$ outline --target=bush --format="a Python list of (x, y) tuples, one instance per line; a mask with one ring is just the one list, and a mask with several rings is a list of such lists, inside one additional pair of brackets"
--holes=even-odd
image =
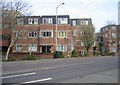
[(75, 50), (73, 50), (71, 54), (71, 57), (78, 57), (79, 55), (79, 53)]
[(116, 54), (113, 52), (109, 53), (105, 53), (101, 55), (104, 56), (106, 55), (107, 56), (114, 56)]
[[(16, 61), (16, 59), (13, 58), (10, 58), (7, 61)], [(5, 61), (6, 61), (6, 60)]]
[(37, 58), (33, 55), (28, 55), (28, 57), (21, 60), (36, 60)]
[(54, 58), (64, 58), (63, 53), (60, 51), (55, 51), (54, 54)]

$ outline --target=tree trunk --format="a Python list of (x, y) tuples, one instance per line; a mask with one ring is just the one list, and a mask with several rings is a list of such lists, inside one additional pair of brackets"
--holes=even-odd
[(90, 55), (89, 54), (89, 52), (88, 54), (89, 49), (87, 49), (87, 55), (86, 56)]
[(13, 41), (12, 40), (7, 50), (5, 61), (6, 60), (7, 62), (9, 54), (10, 50), (13, 45)]

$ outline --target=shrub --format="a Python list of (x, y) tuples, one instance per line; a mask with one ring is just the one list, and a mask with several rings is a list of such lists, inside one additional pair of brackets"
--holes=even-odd
[(75, 50), (74, 49), (71, 53), (71, 57), (78, 57), (79, 55), (79, 53)]
[(10, 58), (6, 61), (16, 61), (16, 59), (12, 58)]
[(28, 55), (28, 57), (21, 60), (36, 60), (37, 58), (33, 55)]
[(60, 51), (55, 51), (54, 54), (54, 58), (64, 58), (63, 53)]

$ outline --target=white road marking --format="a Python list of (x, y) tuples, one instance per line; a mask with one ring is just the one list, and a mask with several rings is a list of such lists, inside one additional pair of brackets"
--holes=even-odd
[(44, 79), (36, 80), (25, 82), (24, 82), (21, 84), (33, 83), (45, 81), (51, 80), (53, 78), (46, 78)]
[(32, 75), (36, 74), (36, 72), (32, 72), (32, 73), (21, 74), (8, 76), (2, 77), (3, 79), (6, 78), (10, 78), (14, 77), (25, 76)]

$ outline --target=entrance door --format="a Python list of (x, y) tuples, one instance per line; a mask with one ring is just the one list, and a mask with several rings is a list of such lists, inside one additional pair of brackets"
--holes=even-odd
[(42, 46), (42, 53), (51, 53), (51, 46)]

